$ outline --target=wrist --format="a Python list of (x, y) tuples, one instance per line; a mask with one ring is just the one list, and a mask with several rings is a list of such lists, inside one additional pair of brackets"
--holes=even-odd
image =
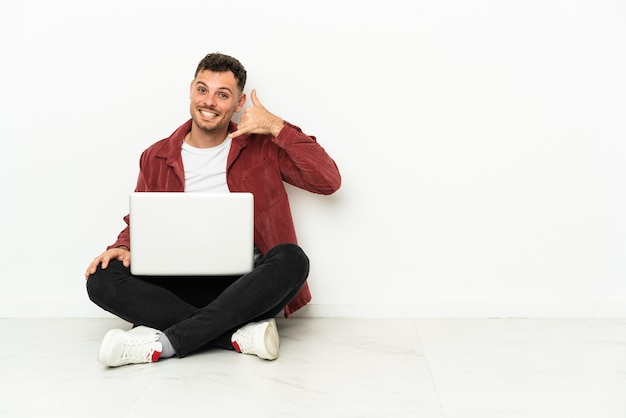
[(284, 128), (285, 124), (284, 120), (277, 118), (277, 120), (274, 124), (273, 122), (270, 132), (274, 137), (278, 137), (278, 136), (282, 130)]

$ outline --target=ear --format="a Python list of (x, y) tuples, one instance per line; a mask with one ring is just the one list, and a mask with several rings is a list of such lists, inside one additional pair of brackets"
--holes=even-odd
[(191, 101), (192, 95), (192, 94), (194, 86), (195, 79), (191, 81), (189, 91), (189, 98)]
[(236, 112), (240, 112), (244, 105), (246, 101), (246, 97), (245, 93), (242, 93), (239, 98), (238, 101), (235, 111)]

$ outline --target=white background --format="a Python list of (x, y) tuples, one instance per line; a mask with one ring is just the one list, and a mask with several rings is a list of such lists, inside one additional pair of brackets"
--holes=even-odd
[(108, 315), (87, 300), (83, 274), (88, 263), (118, 236), (137, 174), (139, 155), (144, 148), (168, 135), (188, 118), (188, 90), (196, 65), (207, 52), (219, 51), (239, 57), (250, 73), (246, 93), (254, 87), (266, 108), (314, 135), (339, 164), (344, 186), (328, 198), (289, 188), (300, 241), (312, 260), (310, 283), (314, 300), (300, 315), (325, 316), (450, 316), (462, 317), (539, 316), (626, 316), (626, 5), (621, 0), (461, 1), (236, 1), (16, 1), (0, 0), (0, 110), (1, 260), (0, 317), (95, 317)]

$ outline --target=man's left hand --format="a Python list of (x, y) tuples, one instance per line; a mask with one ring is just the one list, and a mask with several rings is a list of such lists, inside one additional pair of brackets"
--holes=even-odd
[(245, 109), (241, 116), (237, 131), (230, 133), (231, 138), (234, 138), (243, 134), (271, 134), (276, 138), (284, 126), (284, 121), (277, 116), (269, 112), (260, 102), (256, 94), (256, 90), (253, 89), (251, 93), (252, 106)]

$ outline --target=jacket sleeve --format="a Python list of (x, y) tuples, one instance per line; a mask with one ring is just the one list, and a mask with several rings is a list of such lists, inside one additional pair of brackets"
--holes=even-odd
[(107, 249), (116, 248), (116, 247), (125, 246), (130, 249), (130, 240), (129, 217), (128, 213), (123, 219), (126, 224), (126, 226), (120, 233), (117, 238), (116, 242), (111, 245), (107, 247)]
[(335, 162), (317, 142), (315, 137), (304, 134), (299, 127), (285, 121), (285, 126), (273, 141), (280, 148), (278, 160), (283, 180), (288, 183), (311, 192), (328, 195), (338, 190), (341, 184), (341, 175)]

